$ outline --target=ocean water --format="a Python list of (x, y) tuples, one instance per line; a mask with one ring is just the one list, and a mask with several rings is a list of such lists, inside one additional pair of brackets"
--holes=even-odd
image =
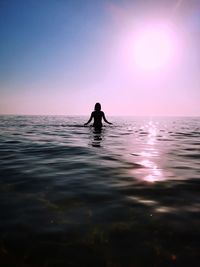
[(114, 124), (103, 127), (101, 132), (97, 132), (91, 127), (83, 127), (83, 123), (89, 118), (83, 117), (49, 116), (0, 116), (0, 266), (21, 267), (25, 266), (66, 267), (133, 267), (200, 266), (200, 118), (196, 117), (185, 118), (181, 117), (157, 118), (114, 117), (109, 119)]

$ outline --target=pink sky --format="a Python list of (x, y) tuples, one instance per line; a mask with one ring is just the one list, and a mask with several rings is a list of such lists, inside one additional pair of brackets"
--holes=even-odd
[[(1, 74), (0, 87), (0, 114), (9, 114), (88, 115), (93, 109), (95, 103), (100, 102), (106, 114), (111, 115), (168, 116), (200, 116), (200, 63), (198, 57), (198, 50), (200, 43), (200, 22), (199, 18), (200, 10), (199, 6), (188, 7), (184, 1), (177, 1), (175, 5), (170, 6), (170, 14), (165, 11), (169, 9), (169, 2), (166, 2), (165, 9), (161, 6), (154, 6), (150, 9), (143, 9), (144, 5), (138, 4), (137, 8), (128, 1), (126, 6), (113, 4), (99, 4), (98, 8), (91, 2), (89, 6), (77, 11), (75, 6), (70, 6), (68, 18), (65, 12), (67, 12), (61, 4), (57, 3), (49, 7), (49, 18), (44, 12), (46, 7), (41, 5), (39, 13), (46, 17), (41, 26), (36, 28), (36, 22), (39, 16), (38, 12), (29, 11), (31, 19), (28, 23), (27, 29), (23, 28), (20, 23), (24, 24), (23, 17), (28, 6), (24, 6), (24, 10), (9, 7), (4, 11), (4, 15), (7, 20), (12, 15), (12, 21), (16, 26), (16, 32), (10, 29), (8, 24), (0, 25), (0, 29), (4, 29), (2, 40), (5, 45), (2, 51), (3, 63), (0, 63)], [(158, 58), (161, 62), (165, 52), (159, 49), (159, 37), (155, 32), (163, 22), (168, 28), (170, 33), (167, 37), (170, 44), (170, 51), (165, 62), (158, 67), (152, 68), (152, 64), (156, 66)], [(153, 29), (153, 34), (156, 41), (143, 38), (146, 42), (138, 42), (139, 36), (145, 32), (147, 28)], [(49, 26), (51, 14), (56, 18), (55, 24)], [(155, 50), (150, 49), (151, 44), (158, 46)], [(137, 41), (140, 49), (134, 50)], [(31, 27), (33, 33), (31, 36), (28, 26)], [(169, 44), (162, 43), (162, 46), (169, 47)], [(146, 63), (149, 67), (145, 68), (145, 61), (147, 57)], [(10, 13), (13, 8), (14, 15)], [(137, 61), (135, 54), (137, 50)]]

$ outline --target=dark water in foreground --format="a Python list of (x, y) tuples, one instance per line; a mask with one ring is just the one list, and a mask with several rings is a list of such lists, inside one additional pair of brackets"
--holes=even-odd
[(72, 117), (18, 116), (0, 116), (0, 123), (0, 266), (33, 266), (102, 267), (131, 267), (200, 266), (200, 118), (156, 118), (152, 119), (138, 118), (113, 118), (114, 126), (104, 127), (101, 133), (95, 133), (91, 127), (81, 127), (87, 118)]

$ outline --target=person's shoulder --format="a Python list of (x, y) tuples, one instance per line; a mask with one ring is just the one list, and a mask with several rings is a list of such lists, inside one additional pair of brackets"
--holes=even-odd
[(100, 111), (103, 116), (104, 114), (104, 112), (102, 111)]

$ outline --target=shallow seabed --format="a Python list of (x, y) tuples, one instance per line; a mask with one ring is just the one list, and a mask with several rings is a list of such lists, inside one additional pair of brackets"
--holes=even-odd
[(88, 119), (83, 117), (23, 116), (0, 116), (0, 249), (0, 266), (23, 267), (59, 267), (63, 266), (72, 267), (137, 267), (200, 266), (200, 118), (116, 118), (108, 118), (115, 124), (103, 128), (101, 132), (95, 132), (93, 128), (81, 126)]

